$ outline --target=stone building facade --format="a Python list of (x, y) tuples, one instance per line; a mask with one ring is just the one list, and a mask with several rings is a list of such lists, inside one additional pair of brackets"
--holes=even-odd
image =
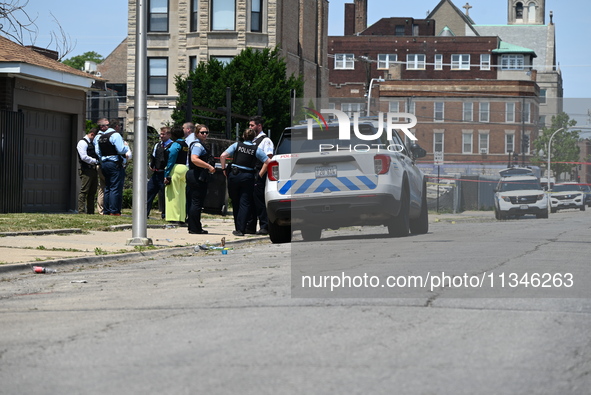
[[(148, 2), (148, 31), (147, 35), (148, 79), (147, 105), (148, 109), (148, 125), (157, 129), (171, 121), (171, 115), (176, 105), (177, 94), (174, 84), (174, 75), (185, 75), (200, 62), (215, 58), (223, 62), (228, 62), (246, 48), (260, 49), (279, 46), (286, 61), (288, 74), (303, 75), (305, 81), (304, 94), (309, 97), (326, 97), (328, 83), (327, 46), (328, 0), (303, 0), (295, 1), (273, 0), (172, 0), (167, 2)], [(136, 0), (128, 0), (129, 15), (127, 74), (128, 102), (128, 120), (133, 120), (135, 79), (136, 15)]]

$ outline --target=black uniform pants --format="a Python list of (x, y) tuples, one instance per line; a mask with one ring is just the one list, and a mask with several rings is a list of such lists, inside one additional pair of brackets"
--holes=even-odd
[(197, 169), (190, 169), (187, 173), (186, 177), (187, 185), (190, 197), (190, 206), (188, 214), (187, 225), (189, 232), (200, 232), (203, 230), (201, 220), (201, 215), (203, 208), (206, 195), (207, 195), (208, 183), (197, 178), (201, 170)]
[(254, 181), (254, 173), (244, 172), (239, 172), (235, 174), (232, 171), (228, 176), (228, 190), (229, 196), (232, 201), (233, 209), (233, 214), (235, 226), (235, 230), (240, 231), (244, 233), (247, 229), (247, 225), (253, 214), (254, 205), (253, 201)]

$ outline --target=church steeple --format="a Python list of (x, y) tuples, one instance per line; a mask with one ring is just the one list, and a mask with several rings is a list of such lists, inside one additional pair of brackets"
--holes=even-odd
[(508, 0), (508, 24), (511, 25), (519, 24), (530, 25), (545, 25), (545, 0)]

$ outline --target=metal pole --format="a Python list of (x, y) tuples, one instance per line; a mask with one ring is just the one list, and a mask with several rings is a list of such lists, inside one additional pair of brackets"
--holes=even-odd
[(231, 113), (232, 113), (231, 108), (231, 89), (230, 87), (226, 87), (226, 128), (225, 126), (226, 139), (231, 139), (231, 120), (232, 122)]
[(382, 82), (385, 81), (381, 78), (372, 78), (370, 81), (370, 83), (368, 93), (368, 100), (367, 107), (366, 116), (370, 117), (370, 107), (371, 93), (374, 80), (375, 81), (380, 82)]
[(135, 144), (135, 165), (133, 171), (133, 185), (132, 238), (127, 240), (127, 245), (135, 245), (144, 246), (153, 244), (151, 239), (147, 238), (147, 165), (147, 111), (146, 106), (147, 98), (147, 13), (146, 0), (137, 0), (136, 7), (136, 29), (135, 80), (134, 128)]
[(438, 165), (437, 180), (437, 204), (436, 211), (439, 215), (439, 207), (440, 189), (440, 165)]
[(186, 107), (185, 122), (192, 122), (192, 112), (193, 106), (192, 99), (193, 81), (189, 79), (187, 81), (187, 100)]
[(525, 102), (525, 98), (523, 95), (522, 99), (521, 110), (521, 120), (522, 126), (521, 137), (522, 163), (522, 167), (525, 167), (525, 151), (526, 149), (524, 140), (525, 138), (525, 121), (524, 116)]
[[(550, 183), (551, 167), (550, 169), (551, 163), (551, 145), (552, 139), (556, 133), (560, 132), (561, 131), (565, 129), (563, 128), (559, 128), (561, 129), (556, 130), (551, 136), (548, 143), (548, 149), (547, 156), (548, 154), (547, 172), (548, 170), (547, 179), (547, 192), (550, 193)], [(551, 210), (550, 195), (548, 195), (548, 211), (550, 212)]]

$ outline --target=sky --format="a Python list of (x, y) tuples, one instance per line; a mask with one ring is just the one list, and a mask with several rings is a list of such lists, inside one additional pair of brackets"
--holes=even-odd
[[(89, 51), (94, 51), (106, 58), (120, 43), (127, 35), (127, 0), (103, 0), (99, 1), (79, 0), (30, 0), (26, 9), (32, 17), (38, 16), (37, 22), (40, 32), (35, 44), (44, 48), (48, 45), (51, 30), (58, 31), (58, 27), (50, 13), (56, 16), (62, 27), (76, 44), (75, 49), (66, 58), (82, 54)], [(591, 24), (587, 21), (591, 15), (591, 0), (546, 0), (546, 23), (549, 21), (548, 12), (553, 10), (553, 20), (556, 25), (557, 53), (558, 62), (563, 74), (565, 98), (591, 98), (591, 52), (588, 47), (587, 39), (591, 36)], [(421, 19), (438, 4), (440, 0), (368, 0), (368, 26), (385, 17), (410, 17)], [(455, 0), (454, 4), (460, 9), (468, 1), (472, 7), (469, 11), (470, 17), (478, 24), (507, 24), (507, 0)], [(343, 35), (344, 4), (354, 0), (329, 0), (329, 35)]]

